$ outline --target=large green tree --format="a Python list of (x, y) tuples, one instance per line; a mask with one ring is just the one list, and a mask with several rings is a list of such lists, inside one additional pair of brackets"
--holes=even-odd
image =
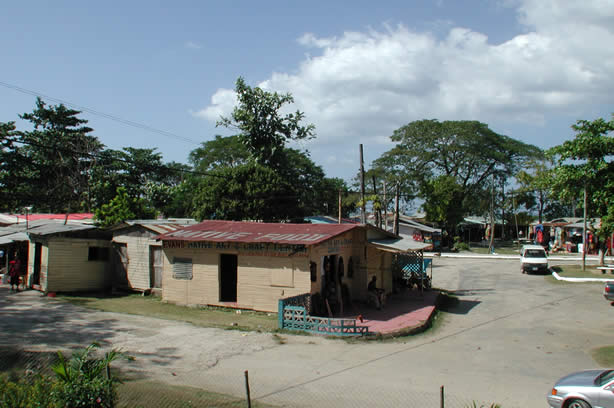
[(582, 197), (585, 190), (587, 195), (587, 211), (589, 217), (601, 216), (601, 227), (599, 233), (602, 238), (610, 236), (614, 231), (614, 168), (612, 157), (614, 153), (614, 114), (613, 119), (609, 121), (599, 118), (593, 121), (579, 120), (572, 127), (576, 134), (574, 139), (566, 141), (562, 144), (552, 148), (547, 152), (557, 165), (551, 172), (551, 193), (564, 200), (570, 200), (578, 197)]
[[(517, 171), (519, 164), (528, 157), (535, 157), (541, 154), (540, 149), (536, 147), (497, 133), (490, 129), (487, 124), (476, 121), (454, 121), (420, 120), (408, 124), (396, 130), (390, 138), (397, 145), (377, 160), (376, 164), (381, 165), (404, 180), (406, 188), (415, 188), (407, 194), (417, 192), (426, 204), (425, 209), (429, 220), (438, 221), (451, 232), (455, 230), (460, 214), (484, 212), (488, 205), (490, 193), (490, 184), (498, 180), (505, 180)], [(440, 201), (433, 198), (437, 196), (445, 197)]]
[[(342, 213), (346, 216), (353, 207), (345, 198), (348, 188), (342, 180), (327, 178), (322, 168), (314, 163), (307, 152), (285, 147), (276, 153), (277, 162), (275, 167), (260, 164), (250, 159), (251, 155), (238, 136), (217, 137), (213, 140), (205, 142), (190, 154), (190, 161), (195, 170), (187, 182), (197, 194), (191, 198), (191, 207), (198, 218), (233, 217), (229, 219), (263, 219), (264, 215), (269, 220), (298, 220), (306, 215), (321, 214), (337, 215), (339, 189), (344, 196)], [(235, 184), (239, 185), (243, 184), (260, 183), (260, 188), (246, 188), (242, 195), (219, 193), (221, 188), (231, 188)], [(258, 205), (273, 207), (277, 212), (273, 218), (267, 213), (268, 209), (259, 209)], [(283, 196), (281, 201), (262, 199), (267, 195), (278, 197)], [(246, 173), (250, 169), (258, 170), (252, 175)], [(215, 194), (227, 194), (222, 199)], [(266, 183), (276, 183), (279, 185), (266, 185)], [(255, 202), (249, 203), (251, 197)], [(230, 183), (224, 187), (224, 182)], [(226, 210), (233, 207), (232, 211)]]
[(251, 87), (246, 84), (243, 78), (239, 77), (236, 82), (235, 90), (238, 102), (230, 117), (221, 117), (217, 124), (238, 131), (239, 140), (243, 143), (252, 156), (261, 164), (274, 167), (282, 160), (279, 156), (287, 142), (313, 138), (315, 129), (313, 124), (303, 125), (301, 123), (305, 116), (303, 112), (297, 111), (293, 113), (283, 114), (281, 112), (285, 105), (292, 104), (294, 100), (293, 96), (289, 93), (282, 94), (266, 91), (258, 87)]
[[(242, 78), (238, 78), (236, 84), (237, 105), (229, 117), (221, 117), (217, 125), (239, 131), (236, 136), (224, 137), (218, 136), (213, 140), (204, 143), (190, 154), (190, 160), (197, 172), (205, 172), (195, 183), (199, 192), (195, 197), (192, 204), (198, 218), (213, 217), (228, 217), (234, 219), (283, 220), (300, 220), (306, 215), (324, 213), (337, 207), (338, 191), (330, 192), (329, 187), (344, 188), (337, 180), (327, 179), (322, 169), (311, 160), (309, 153), (287, 147), (288, 142), (314, 138), (314, 125), (302, 125), (305, 114), (299, 111), (283, 115), (286, 105), (294, 103), (293, 95), (266, 91), (258, 87), (249, 87)], [(243, 191), (240, 195), (234, 191)], [(223, 197), (215, 198), (220, 193)]]
[(35, 211), (62, 212), (66, 211), (91, 210), (89, 195), (92, 170), (96, 160), (96, 155), (105, 147), (95, 136), (91, 135), (92, 129), (86, 126), (87, 121), (78, 117), (79, 111), (69, 109), (62, 104), (48, 107), (42, 99), (37, 98), (35, 109), (30, 113), (25, 113), (19, 117), (29, 122), (34, 129), (26, 131), (9, 131), (7, 140), (7, 127), (3, 126), (4, 141), (11, 141), (3, 144), (2, 165), (4, 170), (2, 188), (18, 197), (18, 202), (10, 205), (18, 207), (33, 205)]

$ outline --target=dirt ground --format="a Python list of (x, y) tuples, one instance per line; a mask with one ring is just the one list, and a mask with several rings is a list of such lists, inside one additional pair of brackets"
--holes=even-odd
[[(189, 324), (144, 317), (92, 311), (44, 297), (37, 292), (9, 294), (7, 287), (0, 287), (0, 348), (6, 350), (23, 348), (32, 351), (52, 351), (83, 346), (95, 340), (107, 347), (120, 348), (137, 358), (135, 362), (122, 362), (122, 368), (136, 378), (152, 378), (169, 384), (189, 386), (236, 396), (245, 395), (244, 371), (248, 369), (253, 400), (276, 406), (373, 406), (396, 407), (400, 406), (439, 407), (440, 386), (445, 386), (446, 407), (461, 407), (498, 402), (504, 407), (546, 407), (545, 395), (557, 379), (572, 371), (597, 367), (590, 355), (591, 348), (614, 343), (614, 325), (609, 317), (614, 310), (603, 298), (600, 284), (551, 284), (542, 276), (520, 274), (517, 260), (477, 259), (437, 259), (433, 269), (433, 285), (453, 292), (459, 299), (458, 304), (446, 310), (436, 330), (391, 342), (349, 342), (314, 336), (286, 335), (195, 327)], [(164, 401), (160, 401), (156, 406), (165, 407)]]

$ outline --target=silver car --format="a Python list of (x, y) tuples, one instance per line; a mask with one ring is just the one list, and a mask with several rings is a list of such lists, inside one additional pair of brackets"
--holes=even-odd
[(603, 292), (604, 297), (606, 300), (614, 302), (614, 281), (608, 281), (605, 283), (604, 290), (604, 294)]
[(606, 369), (608, 370), (588, 370), (572, 373), (558, 380), (547, 397), (550, 408), (614, 408), (614, 370)]

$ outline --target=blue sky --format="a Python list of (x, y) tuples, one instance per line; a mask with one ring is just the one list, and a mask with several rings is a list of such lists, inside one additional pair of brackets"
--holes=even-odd
[[(609, 118), (614, 109), (614, 28), (614, 0), (568, 1), (561, 0), (423, 1), (291, 2), (287, 1), (167, 2), (142, 1), (124, 2), (6, 2), (0, 17), (0, 82), (172, 133), (179, 138), (146, 131), (87, 112), (82, 113), (106, 147), (156, 147), (166, 161), (186, 162), (189, 152), (217, 134), (230, 134), (214, 125), (220, 114), (228, 114), (234, 103), (232, 90), (237, 76), (243, 76), (250, 85), (294, 94), (297, 108), (305, 112), (307, 122), (316, 124), (317, 138), (301, 147), (309, 149), (315, 162), (323, 167), (328, 175), (350, 179), (358, 169), (358, 144), (363, 143), (367, 164), (393, 146), (388, 139), (393, 130), (416, 119), (433, 118), (441, 120), (479, 119), (498, 132), (546, 149), (573, 137), (570, 127), (577, 119)], [(0, 84), (0, 121), (18, 120), (17, 114), (32, 111), (36, 97)]]

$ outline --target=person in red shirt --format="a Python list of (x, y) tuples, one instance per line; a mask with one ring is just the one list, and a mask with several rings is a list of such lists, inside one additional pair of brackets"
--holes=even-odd
[(15, 253), (14, 259), (9, 262), (9, 275), (10, 279), (11, 291), (15, 290), (15, 291), (19, 292), (19, 283), (21, 275), (21, 262), (18, 256), (18, 253)]

